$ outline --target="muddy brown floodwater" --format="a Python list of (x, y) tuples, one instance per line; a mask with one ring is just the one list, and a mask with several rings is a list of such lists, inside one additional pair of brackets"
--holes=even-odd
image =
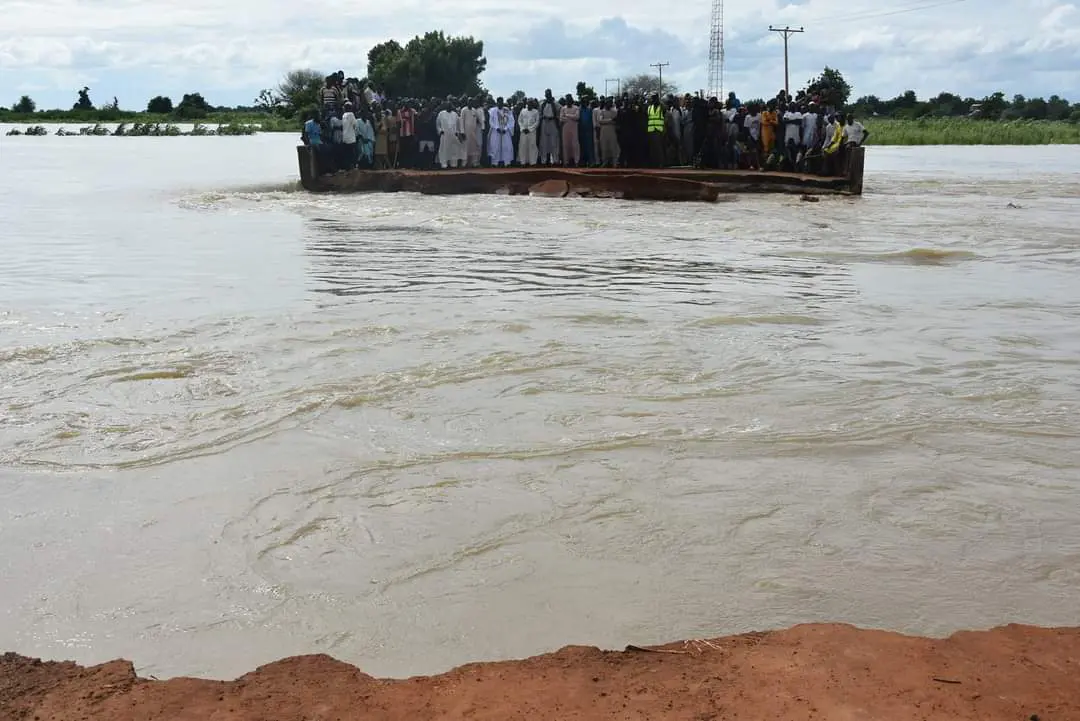
[(129, 657), (141, 675), (233, 678), (288, 655), (325, 653), (379, 677), (440, 673), (465, 662), (528, 657), (572, 644), (620, 648), (828, 621), (933, 636), (1015, 622), (1048, 626), (1080, 625), (1080, 202), (1080, 148), (872, 148), (863, 198), (740, 197), (736, 202), (693, 206), (523, 197), (313, 196), (296, 191), (294, 136), (242, 138), (0, 138), (0, 650), (88, 665)]

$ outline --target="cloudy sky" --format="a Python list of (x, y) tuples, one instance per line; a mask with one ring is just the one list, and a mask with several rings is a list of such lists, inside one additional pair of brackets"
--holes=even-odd
[[(516, 90), (569, 89), (582, 79), (603, 90), (605, 79), (650, 71), (649, 63), (669, 62), (663, 72), (685, 90), (705, 87), (711, 0), (672, 2), (662, 0), (551, 0), (523, 3), (483, 0), (436, 3), (425, 0), (310, 0), (303, 2), (267, 0), (0, 0), (0, 104), (9, 105), (26, 93), (42, 107), (70, 107), (83, 84), (99, 104), (117, 96), (122, 107), (142, 107), (152, 95), (199, 91), (214, 105), (250, 104), (260, 89), (274, 85), (286, 70), (302, 67), (364, 75), (368, 48), (388, 38), (406, 39), (433, 28), (484, 39), (489, 68), (482, 79), (496, 95)], [(791, 39), (792, 85), (800, 84), (827, 64), (841, 69), (859, 94), (891, 97), (909, 88), (930, 96), (944, 89), (976, 97), (1001, 89), (1008, 94), (1059, 95), (1080, 101), (1080, 8), (1064, 0), (726, 0), (726, 86), (743, 97), (772, 96), (783, 83), (782, 43), (768, 25), (805, 25), (806, 32)]]

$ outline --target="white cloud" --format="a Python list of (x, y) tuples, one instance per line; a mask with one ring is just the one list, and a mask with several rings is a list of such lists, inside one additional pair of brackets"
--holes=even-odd
[[(245, 103), (291, 68), (309, 67), (363, 74), (369, 46), (392, 36), (402, 40), (434, 28), (484, 39), (489, 61), (484, 81), (496, 93), (545, 88), (569, 90), (578, 79), (603, 87), (605, 78), (648, 71), (649, 62), (671, 62), (664, 74), (690, 89), (704, 86), (710, 0), (658, 5), (644, 0), (556, 0), (511, 6), (500, 0), (461, 0), (448, 6), (417, 0), (375, 3), (361, 0), (313, 0), (305, 4), (275, 0), (184, 0), (0, 0), (0, 103), (34, 87), (39, 106), (68, 106), (81, 83), (90, 85), (95, 96), (120, 96), (123, 105), (138, 105), (159, 92), (176, 95), (197, 89), (217, 104)], [(1080, 101), (1080, 16), (1075, 5), (1054, 0), (965, 0), (934, 7), (916, 0), (808, 0), (798, 3), (785, 0), (726, 0), (727, 84), (745, 96), (773, 94), (783, 79), (782, 45), (767, 26), (790, 23), (807, 29), (791, 39), (792, 83), (801, 82), (827, 64), (840, 68), (860, 93), (890, 96), (910, 87), (925, 95), (947, 90), (978, 96), (996, 89), (1033, 95), (1059, 93)]]

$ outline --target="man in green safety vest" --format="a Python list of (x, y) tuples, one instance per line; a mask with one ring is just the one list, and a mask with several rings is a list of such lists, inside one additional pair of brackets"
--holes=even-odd
[(663, 167), (665, 163), (665, 125), (666, 117), (665, 108), (661, 105), (659, 94), (655, 93), (651, 95), (649, 104), (647, 108), (647, 133), (650, 163), (650, 167)]

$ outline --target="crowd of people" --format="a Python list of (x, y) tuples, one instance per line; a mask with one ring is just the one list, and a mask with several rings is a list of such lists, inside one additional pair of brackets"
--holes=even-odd
[(420, 100), (387, 98), (339, 72), (326, 78), (319, 109), (309, 112), (301, 140), (315, 148), (321, 173), (352, 169), (437, 168), (537, 166), (656, 168), (678, 166), (723, 169), (783, 170), (830, 175), (844, 174), (848, 148), (864, 144), (870, 132), (849, 113), (843, 113), (802, 92), (792, 97), (782, 90), (768, 102), (743, 104), (732, 91), (724, 102), (698, 94), (637, 96), (626, 92), (618, 96), (576, 99), (569, 94), (557, 99), (549, 88), (542, 98), (528, 98), (509, 104), (501, 97), (470, 97)]

